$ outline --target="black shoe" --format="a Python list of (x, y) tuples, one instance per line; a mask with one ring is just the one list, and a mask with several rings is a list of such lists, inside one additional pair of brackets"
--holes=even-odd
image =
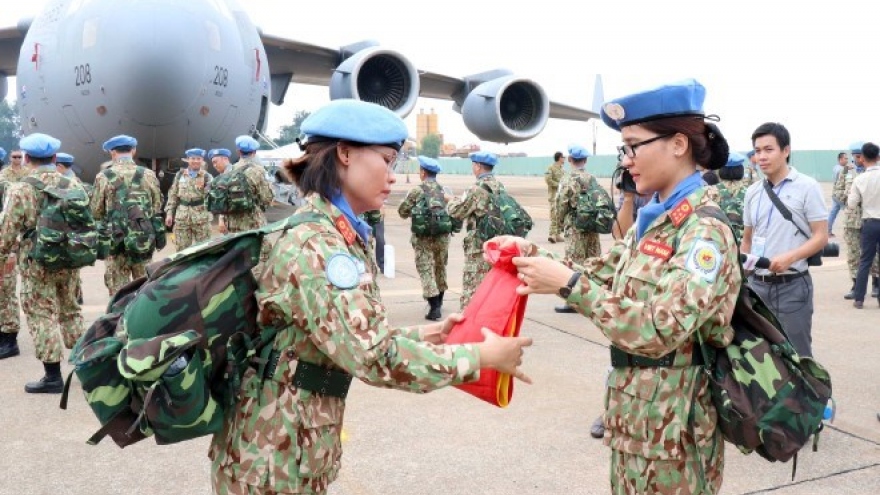
[(0, 359), (10, 358), (19, 355), (20, 351), (16, 341), (17, 337), (17, 334), (11, 333), (0, 333)]
[(555, 312), (560, 313), (574, 313), (578, 312), (575, 309), (568, 305), (560, 305), (562, 306), (557, 306), (554, 308)]
[(600, 439), (604, 437), (605, 431), (604, 421), (604, 417), (600, 415), (592, 424), (590, 430), (590, 434), (593, 438)]
[(844, 299), (847, 300), (854, 300), (855, 298), (855, 296), (854, 289), (847, 293), (848, 294), (844, 295)]
[(438, 308), (442, 310), (443, 303), (444, 299), (445, 291), (440, 291), (438, 297), (437, 301), (438, 303)]
[(555, 236), (552, 236), (552, 235), (548, 237), (548, 241), (551, 243), (555, 244), (557, 242)]
[(62, 393), (64, 385), (62, 377), (53, 377), (45, 376), (38, 381), (30, 382), (25, 385), (25, 391), (28, 393), (35, 393), (58, 394)]
[(442, 317), (441, 311), (438, 302), (439, 296), (432, 296), (427, 299), (429, 303), (430, 307), (429, 311), (425, 317), (428, 320), (435, 321), (439, 321)]
[(853, 306), (857, 309), (863, 309), (863, 301), (854, 301)]
[(871, 297), (875, 298), (880, 297), (880, 286), (874, 286), (871, 293)]

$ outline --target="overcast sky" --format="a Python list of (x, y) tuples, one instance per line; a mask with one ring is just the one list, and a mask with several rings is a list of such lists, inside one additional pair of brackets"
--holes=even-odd
[[(791, 130), (794, 149), (842, 149), (855, 140), (880, 140), (878, 79), (874, 76), (880, 56), (880, 4), (842, 0), (831, 2), (734, 1), (620, 0), (513, 2), (450, 1), (429, 3), (398, 0), (303, 2), (279, 0), (245, 0), (252, 21), (268, 33), (331, 47), (371, 38), (407, 56), (418, 68), (460, 77), (496, 68), (506, 68), (541, 83), (551, 100), (587, 108), (592, 104), (594, 75), (602, 73), (606, 99), (692, 76), (707, 86), (706, 110), (721, 116), (720, 126), (734, 149), (749, 149), (752, 130), (767, 120), (782, 122)], [(551, 121), (540, 136), (530, 141), (507, 146), (481, 142), (484, 149), (548, 155), (573, 143), (592, 146), (593, 123)], [(293, 85), (283, 107), (273, 107), (269, 122), (269, 136), (277, 135), (277, 127), (290, 123), (296, 110), (313, 110), (329, 100), (327, 88)], [(415, 136), (415, 115), (420, 108), (437, 110), (446, 141), (459, 145), (476, 142), (447, 101), (422, 99), (406, 122)], [(0, 13), (0, 26), (13, 25), (20, 17), (34, 14), (45, 1), (33, 0), (29, 4), (5, 2)], [(597, 146), (599, 153), (613, 153), (620, 136), (598, 123)]]

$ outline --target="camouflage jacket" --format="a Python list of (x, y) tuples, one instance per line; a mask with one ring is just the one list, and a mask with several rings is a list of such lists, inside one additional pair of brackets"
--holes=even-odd
[(837, 180), (834, 185), (832, 193), (832, 197), (842, 204), (845, 208), (845, 221), (844, 225), (845, 229), (856, 230), (861, 230), (862, 218), (862, 210), (861, 206), (854, 208), (849, 208), (848, 203), (849, 194), (855, 177), (861, 174), (856, 168), (850, 167), (844, 172), (840, 173)]
[[(103, 171), (97, 174), (94, 182), (95, 188), (90, 203), (93, 214), (96, 221), (102, 221), (114, 207), (115, 189)], [(158, 180), (154, 172), (145, 168), (142, 185), (150, 194), (152, 210), (144, 213), (151, 216), (161, 211), (162, 205), (162, 198)], [(128, 184), (130, 184), (138, 168), (142, 168), (129, 158), (121, 158), (113, 162), (108, 168), (112, 170)]]
[[(276, 493), (321, 493), (336, 476), (340, 466), (341, 449), (340, 436), (345, 405), (343, 399), (298, 389), (291, 383), (298, 358), (322, 366), (342, 369), (369, 385), (415, 392), (424, 392), (477, 379), (479, 375), (479, 353), (473, 345), (436, 346), (418, 341), (420, 327), (396, 328), (391, 326), (376, 283), (377, 268), (372, 251), (353, 231), (340, 210), (315, 194), (307, 196), (300, 212), (317, 212), (322, 218), (322, 222), (301, 225), (283, 233), (276, 243), (262, 275), (257, 294), (260, 325), (274, 325), (281, 329), (273, 343), (281, 357), (272, 379), (262, 382), (251, 369), (245, 374), (237, 410), (226, 426), (227, 430), (215, 436), (210, 453), (216, 469), (222, 469), (234, 479), (255, 486), (270, 486)], [(352, 257), (362, 270), (360, 284), (351, 289), (342, 289), (332, 284), (327, 274), (327, 261), (334, 256)]]
[[(729, 228), (715, 218), (701, 218), (693, 212), (696, 207), (707, 205), (716, 206), (702, 187), (651, 223), (639, 241), (634, 228), (604, 256), (589, 259), (584, 266), (572, 266), (584, 274), (566, 301), (590, 319), (616, 347), (630, 354), (658, 358), (675, 351), (672, 367), (615, 367), (608, 378), (606, 401), (606, 442), (614, 449), (652, 459), (682, 459), (685, 455), (685, 435), (692, 420), (697, 442), (701, 444), (716, 433), (716, 415), (710, 399), (704, 374), (691, 363), (695, 352), (699, 352), (695, 333), (699, 331), (704, 342), (719, 347), (728, 345), (734, 336), (730, 323), (741, 280), (736, 244)], [(548, 251), (539, 248), (539, 254), (550, 255)]]
[[(498, 192), (503, 186), (492, 173), (477, 179), (476, 183), (464, 192), (461, 197), (451, 199), (447, 206), (447, 211), (452, 218), (466, 222), (467, 233), (463, 241), (465, 255), (482, 255), (482, 242), (476, 234), (476, 223), (478, 218), (485, 215), (490, 210), (493, 193), (497, 198)], [(485, 189), (484, 184), (493, 192), (491, 193)]]
[(31, 169), (27, 166), (14, 167), (10, 165), (6, 165), (0, 172), (0, 182), (7, 182), (11, 183), (18, 182), (31, 173)]
[(715, 186), (718, 194), (717, 202), (728, 217), (732, 219), (740, 219), (735, 229), (738, 241), (742, 239), (743, 229), (743, 220), (744, 200), (746, 192), (750, 183), (745, 179), (730, 181), (726, 180), (722, 180)]
[(588, 187), (593, 176), (583, 169), (573, 169), (571, 173), (564, 176), (559, 184), (556, 202), (557, 223), (564, 228), (567, 228), (570, 221), (570, 216), (576, 211), (579, 197), (583, 189)]
[(191, 177), (186, 169), (182, 169), (176, 175), (173, 183), (168, 192), (165, 210), (171, 212), (176, 223), (195, 224), (210, 222), (211, 216), (205, 206), (206, 191), (212, 179), (211, 174), (203, 170), (199, 170), (195, 178)]
[(552, 193), (557, 191), (561, 180), (564, 175), (563, 166), (554, 162), (549, 166), (545, 172), (545, 181), (548, 187), (548, 191)]
[(274, 193), (270, 184), (265, 175), (265, 169), (256, 157), (248, 157), (240, 160), (230, 167), (235, 170), (252, 165), (244, 172), (251, 187), (252, 196), (257, 206), (252, 212), (233, 213), (224, 215), (225, 221), (230, 232), (239, 232), (258, 228), (266, 223), (264, 212), (270, 207), (274, 198)]

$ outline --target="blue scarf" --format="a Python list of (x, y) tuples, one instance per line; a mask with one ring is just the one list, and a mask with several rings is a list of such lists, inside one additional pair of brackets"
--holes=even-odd
[(672, 194), (662, 203), (659, 202), (659, 194), (655, 193), (651, 201), (638, 211), (636, 241), (640, 239), (650, 224), (663, 213), (669, 210), (679, 203), (679, 202), (704, 185), (702, 175), (698, 172), (696, 172), (685, 179), (678, 184)]
[(369, 239), (373, 229), (363, 220), (354, 214), (349, 204), (343, 195), (339, 192), (334, 195), (329, 201), (342, 212), (350, 223), (359, 237), (363, 240), (365, 244), (369, 244)]
[(196, 178), (198, 174), (198, 170), (187, 169), (187, 171), (188, 173), (191, 178)]

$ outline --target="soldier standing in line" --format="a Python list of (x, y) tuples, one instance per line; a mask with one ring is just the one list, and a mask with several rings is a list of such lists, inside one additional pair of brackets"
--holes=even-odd
[[(602, 253), (598, 232), (581, 232), (575, 228), (572, 216), (576, 211), (580, 195), (596, 179), (584, 169), (591, 153), (582, 146), (576, 145), (569, 148), (569, 162), (572, 168), (571, 173), (564, 178), (559, 186), (556, 210), (557, 216), (556, 221), (566, 233), (565, 261), (581, 265), (589, 258), (598, 256)], [(563, 304), (554, 308), (557, 313), (573, 313), (577, 311), (567, 304)]]
[[(27, 179), (13, 185), (6, 192), (4, 209), (0, 215), (0, 264), (4, 278), (15, 261), (17, 248), (22, 281), (22, 305), (35, 346), (36, 356), (43, 364), (45, 374), (40, 380), (25, 384), (26, 393), (62, 393), (63, 385), (60, 364), (63, 352), (62, 344), (70, 350), (84, 330), (80, 307), (76, 300), (76, 270), (48, 268), (29, 258), (34, 242), (26, 233), (36, 227), (43, 195), (29, 180), (36, 179), (48, 187), (57, 186), (64, 178), (56, 170), (55, 155), (61, 144), (59, 140), (44, 134), (35, 133), (22, 138), (19, 144), (24, 153), (25, 160), (33, 168)], [(16, 355), (18, 351), (15, 334), (4, 334), (6, 340), (11, 337)], [(74, 181), (69, 187), (82, 189), (81, 183)]]
[(750, 184), (746, 181), (744, 167), (745, 157), (735, 152), (730, 152), (727, 163), (719, 170), (720, 182), (716, 187), (718, 194), (718, 203), (727, 216), (736, 235), (737, 240), (741, 240), (744, 228), (743, 214), (745, 194)]
[(463, 275), (462, 294), (460, 300), (460, 306), (463, 311), (477, 287), (491, 268), (490, 264), (483, 258), (483, 243), (487, 240), (479, 237), (477, 229), (477, 220), (488, 213), (493, 201), (497, 201), (499, 190), (504, 186), (495, 178), (494, 169), (498, 162), (497, 155), (487, 152), (475, 152), (470, 155), (472, 162), (472, 172), (477, 179), (476, 183), (467, 190), (460, 198), (446, 197), (448, 203), (447, 210), (452, 218), (467, 223), (467, 233), (463, 241), (465, 260)]
[[(250, 187), (253, 208), (249, 211), (230, 213), (224, 214), (224, 222), (229, 233), (236, 233), (263, 227), (266, 223), (265, 212), (271, 205), (274, 198), (274, 193), (265, 175), (265, 171), (256, 154), (260, 144), (248, 135), (243, 135), (236, 138), (235, 143), (241, 158), (232, 167), (232, 172), (242, 171), (245, 176)], [(259, 275), (271, 248), (268, 236), (263, 241), (259, 264), (253, 270), (255, 275)]]
[[(855, 177), (864, 172), (865, 168), (861, 149), (865, 142), (858, 141), (851, 144), (849, 148), (853, 161), (852, 165), (845, 171), (840, 174), (834, 186), (832, 196), (843, 205), (847, 205), (844, 217), (844, 237), (847, 247), (847, 262), (852, 285), (850, 292), (843, 296), (845, 300), (853, 300), (855, 296), (855, 287), (861, 253), (862, 210), (860, 206), (851, 209), (848, 205), (848, 197)], [(878, 297), (880, 293), (880, 284), (878, 278), (880, 274), (880, 254), (871, 267), (872, 290), (871, 297)]]
[[(16, 340), (21, 326), (20, 322), (19, 301), (17, 289), (17, 283), (19, 270), (14, 262), (9, 267), (0, 283), (0, 329), (0, 359), (16, 356), (19, 352)], [(0, 171), (0, 212), (2, 212), (5, 201), (6, 193), (10, 188), (12, 184), (18, 182), (30, 173), (28, 167), (23, 166), (23, 150), (17, 149), (10, 152), (10, 163)]]
[[(158, 180), (154, 172), (136, 164), (133, 157), (136, 152), (137, 139), (126, 135), (118, 135), (106, 141), (102, 148), (111, 155), (110, 164), (98, 173), (95, 179), (95, 189), (91, 201), (91, 208), (96, 221), (110, 221), (114, 209), (118, 208), (117, 193), (120, 186), (125, 187), (130, 195), (133, 189), (143, 190), (148, 200), (144, 214), (151, 217), (161, 211), (162, 199)], [(135, 259), (125, 253), (109, 255), (105, 260), (105, 284), (112, 298), (122, 286), (145, 275), (145, 267), (149, 260)], [(136, 184), (134, 180), (140, 170), (143, 178)], [(110, 180), (108, 173), (115, 178)]]
[[(230, 168), (230, 163), (231, 151), (224, 148), (213, 149), (208, 153), (208, 158), (219, 175), (225, 174)], [(225, 235), (228, 231), (224, 215), (218, 213), (218, 232)]]
[(757, 169), (757, 158), (754, 149), (750, 149), (752, 150), (747, 151), (745, 155), (748, 160), (748, 164), (745, 164), (744, 175), (744, 179), (748, 186), (755, 182), (759, 181), (760, 179)]
[(554, 155), (554, 162), (547, 169), (545, 173), (545, 181), (548, 187), (548, 201), (550, 205), (550, 228), (548, 241), (552, 243), (560, 242), (564, 241), (564, 237), (561, 235), (562, 227), (557, 220), (557, 193), (559, 189), (559, 185), (564, 175), (563, 164), (564, 166), (564, 156), (562, 152), (557, 151)]
[[(85, 185), (78, 177), (75, 172), (75, 157), (67, 153), (57, 152), (55, 161), (56, 169), (58, 173), (82, 186), (88, 193), (88, 189)], [(81, 307), (83, 303), (82, 278), (79, 268), (76, 271), (76, 301)]]
[[(430, 308), (425, 318), (429, 320), (437, 321), (441, 320), (443, 298), (447, 287), (446, 270), (452, 225), (450, 220), (449, 232), (436, 235), (411, 235), (411, 241), (415, 254), (416, 267), (420, 277), (424, 298), (428, 301)], [(421, 185), (410, 190), (399, 206), (398, 213), (402, 219), (413, 217), (412, 221), (414, 225), (419, 222), (430, 228), (431, 218), (416, 218), (417, 212), (414, 207), (424, 201), (430, 205), (428, 198), (437, 197), (442, 203), (446, 203), (444, 190), (435, 178), (442, 170), (438, 161), (429, 157), (419, 156)]]
[(207, 189), (213, 177), (207, 171), (203, 170), (204, 157), (205, 150), (194, 148), (186, 151), (186, 159), (189, 167), (178, 172), (168, 193), (165, 223), (167, 227), (173, 227), (176, 249), (180, 251), (192, 245), (207, 241), (210, 237), (211, 214), (205, 208), (205, 198)]

